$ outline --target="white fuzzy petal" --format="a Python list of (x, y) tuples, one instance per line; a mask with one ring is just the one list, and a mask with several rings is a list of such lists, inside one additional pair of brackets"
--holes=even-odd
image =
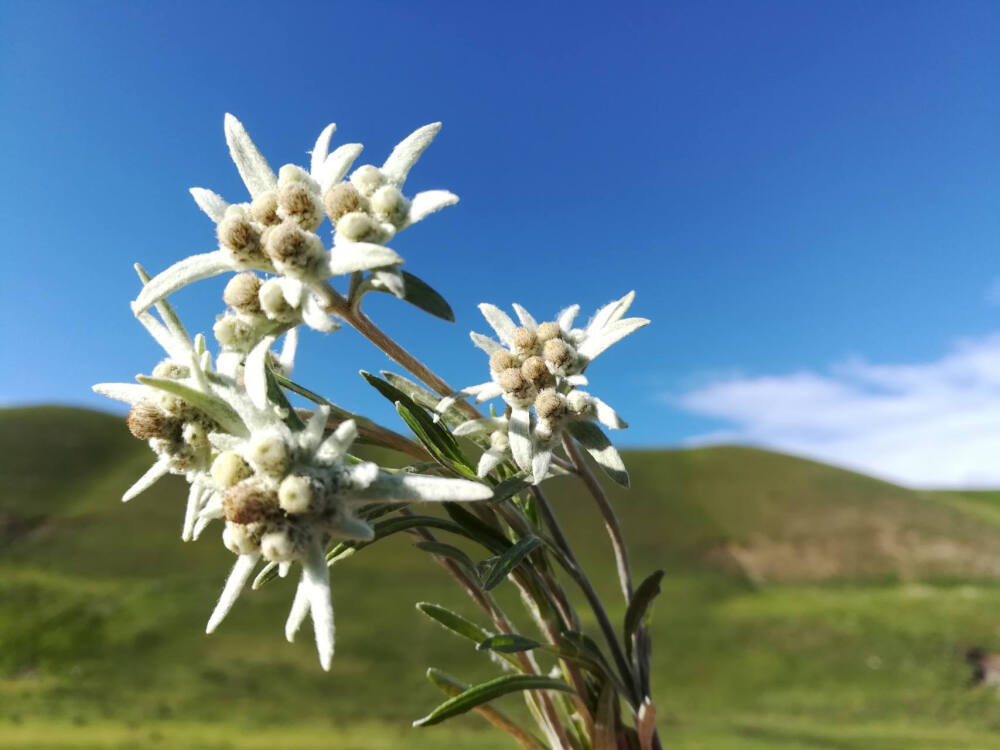
[(127, 403), (131, 405), (136, 403), (148, 397), (152, 391), (148, 386), (138, 384), (122, 383), (99, 383), (91, 387), (94, 392), (109, 398)]
[(218, 493), (213, 493), (209, 499), (200, 510), (198, 514), (199, 519), (215, 520), (224, 516), (224, 512), (221, 495)]
[(454, 436), (467, 436), (493, 432), (499, 429), (504, 429), (505, 423), (502, 418), (487, 417), (479, 419), (471, 419), (457, 426), (453, 431)]
[(309, 545), (306, 558), (303, 562), (303, 581), (306, 585), (310, 613), (313, 621), (317, 650), (322, 668), (326, 671), (330, 669), (334, 652), (335, 636), (334, 618), (328, 568), (323, 551), (318, 542), (314, 541)]
[(338, 329), (341, 326), (326, 313), (321, 304), (314, 295), (309, 295), (305, 300), (302, 307), (303, 322), (309, 327), (315, 330), (325, 333), (329, 333)]
[(231, 114), (226, 113), (224, 129), (231, 156), (251, 196), (255, 198), (266, 191), (274, 189), (277, 183), (277, 179), (274, 173), (251, 139), (241, 122)]
[(410, 205), (407, 218), (407, 224), (413, 224), (438, 211), (448, 206), (456, 204), (459, 200), (458, 196), (446, 190), (430, 190), (417, 193), (413, 198)]
[(287, 277), (279, 277), (278, 283), (282, 292), (282, 296), (289, 306), (293, 308), (298, 308), (302, 302), (304, 296), (306, 292), (306, 287), (300, 280)]
[(470, 336), (474, 344), (489, 355), (491, 355), (495, 352), (504, 349), (501, 345), (495, 341), (481, 334), (474, 332), (470, 332)]
[(385, 288), (396, 297), (401, 299), (405, 297), (405, 281), (400, 271), (396, 268), (390, 268), (386, 269), (378, 269), (373, 271), (372, 276), (373, 281)]
[(537, 328), (537, 323), (535, 319), (524, 307), (514, 302), (512, 306), (515, 311), (522, 326), (532, 329)]
[(568, 384), (578, 387), (579, 386), (587, 386), (589, 382), (588, 378), (582, 374), (576, 374), (565, 377), (564, 381)]
[(619, 320), (625, 313), (631, 305), (635, 295), (634, 291), (631, 291), (621, 298), (610, 303), (599, 309), (589, 323), (586, 329), (588, 333), (594, 332)]
[(513, 336), (517, 327), (509, 316), (499, 308), (491, 304), (485, 303), (481, 303), (478, 307), (484, 317), (496, 333), (503, 343), (509, 346), (513, 345)]
[(403, 259), (392, 249), (376, 244), (360, 242), (344, 242), (336, 245), (328, 255), (328, 264), (327, 275), (332, 276), (348, 274), (357, 271), (386, 267), (403, 263)]
[(205, 632), (211, 635), (232, 608), (248, 581), (259, 558), (259, 553), (239, 555), (224, 586), (224, 587), (216, 606), (209, 619)]
[(330, 123), (320, 133), (311, 154), (310, 169), (311, 176), (318, 181), (318, 176), (328, 155), (330, 141), (332, 136), (336, 129), (336, 123)]
[(318, 173), (312, 174), (319, 184), (323, 194), (336, 183), (342, 180), (363, 150), (362, 144), (352, 143), (342, 145), (329, 154)]
[(535, 453), (532, 459), (532, 467), (533, 483), (537, 485), (541, 483), (547, 476), (552, 456), (552, 450), (543, 450)]
[(305, 429), (298, 434), (299, 444), (305, 453), (310, 454), (314, 452), (321, 444), (331, 409), (327, 406), (320, 406), (311, 416), (306, 425)]
[(383, 165), (382, 170), (388, 180), (398, 187), (404, 183), (410, 170), (441, 129), (442, 123), (436, 122), (424, 126), (415, 131), (395, 147)]
[(192, 537), (193, 540), (198, 540), (205, 529), (214, 519), (209, 517), (202, 516), (198, 518), (193, 528)]
[(621, 419), (614, 409), (600, 399), (592, 396), (590, 397), (594, 406), (596, 416), (599, 422), (610, 429), (624, 429), (628, 427), (627, 423)]
[(221, 250), (191, 256), (174, 264), (150, 280), (144, 287), (132, 305), (133, 312), (137, 314), (184, 286), (228, 271), (235, 270), (236, 266), (227, 253)]
[(210, 190), (198, 187), (192, 187), (189, 191), (200, 209), (214, 222), (217, 224), (221, 222), (229, 205), (222, 197)]
[(242, 355), (238, 352), (221, 352), (217, 359), (217, 371), (219, 374), (229, 378), (235, 380), (242, 362)]
[(292, 374), (294, 367), (295, 356), (297, 351), (298, 339), (298, 328), (292, 328), (285, 334), (281, 352), (278, 359), (278, 363), (284, 375), (288, 376)]
[(136, 315), (136, 317), (152, 337), (171, 358), (178, 362), (187, 362), (189, 354), (192, 350), (189, 344), (183, 344), (177, 341), (164, 325), (147, 310)]
[(292, 564), (288, 561), (283, 561), (278, 564), (278, 576), (281, 578), (286, 578), (289, 572)]
[(477, 468), (477, 476), (484, 478), (503, 461), (505, 457), (500, 453), (493, 451), (486, 451), (480, 457)]
[(578, 349), (578, 353), (586, 360), (592, 360), (613, 344), (642, 327), (649, 324), (650, 320), (642, 318), (629, 318), (623, 320), (619, 320), (604, 327), (587, 336)]
[(491, 488), (483, 484), (463, 479), (455, 479), (415, 474), (391, 474), (381, 471), (375, 481), (363, 492), (357, 493), (361, 496), (385, 502), (461, 502), (483, 500), (491, 498), (493, 493)]
[(296, 634), (309, 612), (308, 585), (305, 580), (305, 574), (304, 572), (297, 587), (293, 601), (285, 626), (285, 636), (288, 642), (293, 642)]
[(244, 379), (246, 391), (252, 402), (258, 409), (266, 409), (268, 404), (266, 364), (269, 350), (275, 339), (269, 335), (257, 343), (247, 356), (244, 369)]
[(122, 495), (122, 502), (127, 502), (129, 501), (150, 487), (169, 472), (169, 458), (161, 457)]
[(532, 442), (530, 434), (530, 412), (526, 409), (516, 408), (512, 410), (509, 420), (508, 434), (512, 456), (519, 467), (525, 470), (531, 470), (532, 452)]
[(201, 501), (204, 495), (204, 490), (199, 486), (192, 484), (189, 489), (188, 497), (182, 532), (182, 541), (190, 541), (193, 537), (193, 531), (199, 510)]
[(503, 391), (502, 387), (498, 384), (491, 382), (483, 386), (476, 395), (476, 403), (482, 403), (497, 397), (501, 395)]
[(322, 453), (325, 460), (335, 460), (340, 458), (347, 453), (357, 436), (357, 428), (354, 420), (346, 420), (339, 425), (330, 436), (325, 439), (319, 449)]
[(571, 330), (572, 325), (579, 311), (580, 307), (577, 303), (566, 308), (559, 313), (556, 320), (561, 330), (567, 333)]

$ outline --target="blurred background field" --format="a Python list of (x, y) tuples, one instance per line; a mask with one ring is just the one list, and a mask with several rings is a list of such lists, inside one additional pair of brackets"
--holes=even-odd
[[(184, 545), (178, 537), (185, 494), (180, 481), (167, 481), (124, 507), (117, 498), (151, 460), (147, 447), (130, 437), (118, 416), (78, 409), (37, 406), (0, 412), (0, 748), (501, 748), (513, 745), (474, 715), (418, 731), (408, 726), (441, 700), (422, 672), (434, 665), (469, 683), (492, 674), (488, 661), (413, 609), (415, 600), (438, 601), (478, 620), (477, 612), (445, 575), (402, 537), (387, 540), (333, 567), (338, 651), (330, 675), (318, 667), (308, 632), (290, 645), (281, 636), (293, 583), (279, 580), (243, 597), (218, 634), (204, 636), (204, 625), (232, 559), (209, 530), (199, 542)], [(810, 461), (747, 448), (716, 447), (696, 450), (628, 452), (634, 490), (612, 491), (633, 548), (637, 576), (663, 566), (668, 572), (654, 616), (655, 686), (667, 748), (1000, 748), (1000, 697), (991, 689), (970, 689), (963, 655), (968, 646), (1000, 647), (1000, 494), (915, 492)], [(580, 545), (586, 567), (620, 619), (623, 615), (597, 512), (568, 482), (550, 483), (560, 516)], [(516, 697), (503, 707), (519, 710)]]

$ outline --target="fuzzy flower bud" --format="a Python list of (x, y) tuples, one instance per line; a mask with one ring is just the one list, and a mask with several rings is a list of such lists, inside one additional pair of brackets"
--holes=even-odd
[(300, 227), (307, 231), (314, 231), (322, 221), (322, 211), (319, 201), (307, 185), (300, 182), (290, 182), (279, 189), (278, 196), (278, 204), (279, 216), (295, 221)]
[(322, 243), (317, 235), (302, 230), (295, 221), (289, 220), (269, 230), (267, 235), (265, 249), (268, 255), (279, 270), (307, 272), (314, 268), (321, 258), (323, 251)]
[(233, 277), (227, 284), (223, 293), (223, 300), (228, 305), (242, 313), (251, 314), (259, 313), (261, 309), (258, 293), (262, 283), (259, 277), (252, 273), (240, 273)]
[(265, 434), (257, 437), (251, 445), (249, 459), (257, 470), (269, 475), (280, 476), (287, 470), (289, 462), (288, 450), (283, 439), (276, 435)]
[(178, 424), (159, 408), (152, 404), (140, 401), (133, 405), (126, 420), (127, 427), (134, 437), (141, 440), (146, 440), (157, 438), (169, 440), (178, 436)]
[(262, 284), (258, 293), (260, 307), (267, 317), (275, 320), (284, 321), (290, 320), (296, 316), (296, 310), (290, 306), (285, 297), (280, 281), (276, 279), (269, 279)]
[(165, 359), (156, 365), (152, 372), (153, 377), (170, 379), (175, 380), (181, 380), (190, 376), (190, 368), (185, 365), (179, 364), (170, 359)]
[(287, 514), (300, 514), (308, 511), (313, 499), (312, 484), (306, 476), (289, 475), (282, 481), (278, 491), (278, 495), (280, 506)]
[(536, 398), (534, 404), (536, 414), (543, 419), (554, 419), (562, 415), (566, 411), (565, 399), (553, 389), (547, 389), (540, 392)]
[(558, 324), (553, 322), (543, 322), (537, 327), (535, 332), (539, 343), (543, 344), (547, 341), (561, 337), (561, 330)]
[(564, 369), (572, 363), (573, 353), (571, 347), (561, 339), (551, 339), (545, 342), (542, 352), (544, 359), (555, 368), (560, 369)]
[(249, 212), (252, 219), (265, 226), (275, 226), (281, 222), (281, 218), (278, 215), (278, 197), (276, 191), (267, 191), (254, 199), (250, 206)]
[(515, 330), (513, 338), (516, 349), (520, 353), (529, 355), (534, 353), (538, 344), (538, 340), (534, 331), (524, 327), (520, 327)]
[(324, 207), (331, 220), (336, 223), (346, 214), (357, 211), (362, 210), (362, 199), (356, 187), (351, 182), (341, 182), (329, 189), (324, 196)]
[(350, 177), (351, 183), (356, 187), (360, 194), (366, 197), (372, 196), (378, 188), (384, 184), (385, 178), (380, 169), (372, 165), (363, 165), (354, 171)]
[(354, 211), (341, 216), (336, 225), (337, 233), (347, 240), (357, 242), (377, 242), (383, 239), (383, 232), (374, 219), (369, 215), (361, 211)]
[(519, 360), (512, 354), (506, 350), (502, 349), (497, 349), (490, 357), (489, 363), (491, 371), (498, 373), (511, 368), (515, 368), (519, 366)]
[(232, 451), (224, 451), (216, 458), (211, 467), (210, 472), (213, 482), (218, 489), (226, 489), (238, 483), (252, 475), (252, 469), (241, 456)]
[(235, 207), (231, 206), (225, 217), (217, 226), (217, 234), (220, 244), (231, 252), (235, 259), (241, 262), (259, 260), (261, 256), (261, 239), (258, 231), (245, 215), (242, 209), (233, 211)]
[(251, 322), (239, 315), (230, 315), (226, 314), (219, 318), (213, 326), (213, 334), (221, 346), (228, 349), (240, 351), (250, 348), (255, 343), (253, 327)]
[(239, 524), (248, 524), (260, 522), (276, 515), (278, 508), (278, 502), (275, 492), (258, 480), (246, 479), (230, 487), (224, 492), (222, 504), (226, 519), (231, 522)]
[(260, 543), (261, 552), (265, 559), (274, 562), (288, 562), (297, 558), (299, 551), (288, 528), (284, 527), (268, 531), (261, 536)]
[(223, 545), (235, 555), (249, 554), (255, 552), (259, 549), (259, 543), (254, 532), (254, 528), (230, 522), (227, 522), (223, 531), (222, 537)]
[(545, 361), (541, 357), (533, 356), (525, 360), (521, 367), (521, 372), (524, 378), (537, 387), (541, 388), (552, 382), (553, 378), (546, 365)]
[(408, 203), (398, 188), (392, 185), (384, 185), (371, 196), (371, 208), (379, 218), (390, 222), (399, 228), (405, 221), (408, 209)]
[(505, 452), (509, 447), (509, 439), (507, 433), (499, 430), (497, 430), (490, 435), (490, 443), (491, 449), (500, 452)]
[(582, 415), (586, 413), (590, 410), (592, 404), (590, 396), (586, 392), (574, 390), (567, 395), (566, 400), (566, 405), (570, 412), (576, 415)]
[(530, 403), (534, 394), (534, 389), (530, 381), (524, 378), (519, 368), (510, 368), (499, 374), (498, 383), (508, 396), (512, 397), (516, 401), (521, 402), (526, 401)]

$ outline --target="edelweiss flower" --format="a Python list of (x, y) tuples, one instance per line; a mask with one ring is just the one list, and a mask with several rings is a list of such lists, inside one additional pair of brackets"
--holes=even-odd
[[(362, 165), (351, 174), (350, 179), (333, 186), (329, 191), (324, 191), (324, 206), (335, 227), (334, 249), (345, 243), (368, 242), (382, 244), (392, 239), (399, 231), (448, 206), (458, 202), (458, 197), (447, 190), (431, 190), (418, 193), (411, 199), (407, 199), (402, 192), (405, 181), (415, 163), (440, 131), (441, 123), (432, 123), (415, 131), (395, 147), (381, 168), (370, 164)], [(401, 298), (405, 292), (403, 278), (396, 266), (372, 271), (372, 286), (385, 288)]]
[(491, 471), (502, 459), (507, 446), (516, 464), (531, 474), (536, 485), (547, 476), (554, 448), (564, 430), (571, 431), (591, 452), (600, 451), (602, 464), (611, 471), (625, 470), (620, 458), (596, 426), (584, 427), (580, 423), (596, 421), (611, 429), (627, 427), (612, 408), (598, 398), (575, 388), (588, 384), (583, 372), (591, 361), (614, 343), (650, 322), (643, 318), (622, 318), (635, 297), (631, 292), (622, 298), (600, 308), (584, 329), (571, 327), (580, 307), (575, 305), (560, 312), (554, 321), (539, 323), (520, 305), (512, 305), (522, 326), (517, 326), (507, 314), (493, 305), (481, 304), (480, 310), (500, 339), (501, 344), (476, 332), (471, 333), (472, 341), (490, 356), (491, 380), (462, 390), (442, 400), (436, 409), (442, 413), (458, 399), (473, 395), (479, 403), (501, 395), (509, 407), (505, 417), (470, 421), (455, 429), (458, 435), (491, 434), (490, 450), (480, 459), (480, 470)]
[[(404, 259), (383, 244), (401, 229), (458, 200), (452, 193), (440, 190), (424, 191), (408, 201), (399, 191), (409, 171), (440, 128), (440, 123), (424, 126), (397, 146), (381, 169), (370, 165), (357, 169), (349, 182), (341, 182), (362, 150), (361, 144), (345, 144), (329, 153), (329, 143), (336, 125), (328, 125), (321, 133), (312, 152), (310, 170), (291, 164), (284, 165), (276, 176), (239, 121), (228, 113), (225, 118), (225, 132), (230, 153), (253, 201), (231, 205), (214, 192), (199, 187), (190, 190), (198, 206), (217, 224), (218, 250), (185, 258), (156, 276), (132, 304), (137, 313), (189, 283), (228, 272), (261, 271), (296, 280), (304, 286), (302, 292), (285, 296), (297, 300), (297, 305), (288, 302), (308, 326), (329, 331), (318, 286), (329, 277), (376, 269), (380, 282), (402, 295), (401, 275), (396, 268)], [(334, 249), (327, 251), (317, 233), (326, 211), (338, 228)], [(356, 205), (349, 194), (357, 193)], [(360, 225), (371, 223), (370, 231)]]
[(158, 457), (152, 468), (124, 494), (123, 501), (131, 499), (167, 473), (183, 474), (191, 485), (181, 538), (196, 539), (213, 519), (226, 519), (222, 542), (238, 557), (206, 628), (212, 633), (232, 607), (261, 558), (277, 563), (283, 575), (294, 561), (304, 568), (285, 633), (290, 640), (308, 613), (313, 617), (319, 657), (324, 669), (329, 669), (334, 647), (333, 614), (324, 548), (330, 538), (372, 539), (375, 531), (355, 513), (359, 507), (376, 502), (473, 501), (491, 498), (493, 490), (478, 482), (414, 474), (395, 474), (347, 455), (357, 433), (354, 421), (345, 421), (329, 435), (324, 435), (330, 411), (322, 407), (304, 425), (293, 411), (270, 402), (267, 392), (267, 356), (274, 336), (266, 336), (246, 355), (241, 384), (235, 374), (214, 372), (201, 335), (193, 343), (165, 301), (156, 303), (164, 323), (145, 311), (137, 317), (170, 355), (154, 369), (153, 377), (139, 377), (140, 384), (98, 384), (93, 390), (131, 404), (128, 426), (137, 438), (147, 440)]

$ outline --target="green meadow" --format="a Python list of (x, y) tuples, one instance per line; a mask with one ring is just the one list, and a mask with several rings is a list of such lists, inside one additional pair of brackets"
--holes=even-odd
[[(423, 672), (433, 665), (468, 683), (493, 675), (489, 660), (414, 610), (416, 600), (437, 601), (480, 622), (477, 611), (444, 573), (400, 534), (362, 551), (332, 568), (338, 652), (329, 675), (319, 668), (307, 630), (294, 645), (281, 635), (295, 582), (280, 579), (244, 596), (216, 634), (205, 636), (203, 629), (232, 559), (212, 528), (196, 543), (179, 541), (185, 491), (174, 478), (124, 506), (118, 497), (152, 460), (147, 447), (130, 437), (119, 417), (77, 409), (42, 407), (0, 411), (0, 748), (196, 748), (201, 749), (506, 748), (515, 746), (474, 714), (421, 730), (408, 725), (442, 700)], [(637, 577), (663, 567), (667, 573), (654, 613), (654, 688), (665, 747), (690, 749), (1000, 748), (1000, 694), (970, 687), (963, 652), (975, 644), (1000, 651), (1000, 493), (919, 493), (828, 466), (761, 450), (721, 447), (695, 450), (626, 452), (634, 489), (610, 488), (633, 548)], [(624, 611), (598, 514), (569, 479), (552, 480), (549, 492), (585, 566), (620, 620)], [(518, 714), (519, 699), (510, 696), (500, 706)]]

